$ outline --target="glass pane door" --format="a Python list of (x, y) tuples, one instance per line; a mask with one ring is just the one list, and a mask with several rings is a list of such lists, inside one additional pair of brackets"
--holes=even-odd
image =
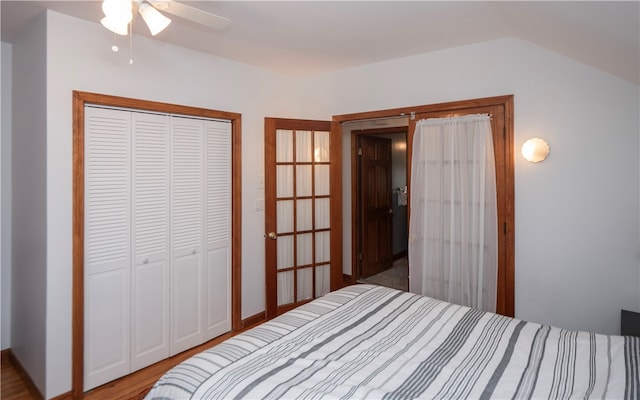
[(328, 246), (330, 233), (329, 224), (329, 131), (278, 129), (276, 133), (276, 170), (277, 270), (278, 293), (276, 305), (280, 306), (311, 299), (326, 294), (329, 290), (329, 267)]
[(330, 168), (331, 162), (329, 122), (317, 127), (278, 127), (266, 132), (265, 159), (265, 208), (267, 259), (267, 298), (275, 296), (275, 304), (266, 307), (279, 313), (302, 303), (330, 292), (331, 246), (331, 218)]

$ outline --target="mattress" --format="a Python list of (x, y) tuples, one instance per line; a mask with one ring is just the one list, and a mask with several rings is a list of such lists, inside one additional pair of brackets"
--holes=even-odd
[(604, 335), (562, 329), (514, 319), (380, 286), (354, 285), (328, 294), (225, 341), (189, 359), (167, 372), (152, 388), (145, 399), (259, 399), (263, 398), (302, 399), (338, 398), (343, 399), (540, 399), (563, 398), (638, 399), (640, 395), (640, 338)]

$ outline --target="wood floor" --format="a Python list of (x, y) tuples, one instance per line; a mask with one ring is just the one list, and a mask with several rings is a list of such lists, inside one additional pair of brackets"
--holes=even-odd
[(28, 377), (23, 376), (23, 372), (18, 368), (17, 368), (14, 360), (8, 351), (3, 351), (1, 359), (1, 391), (0, 398), (4, 400), (38, 400), (42, 398), (36, 391), (32, 389), (28, 382)]
[[(227, 333), (204, 344), (147, 367), (132, 374), (108, 383), (85, 393), (82, 399), (91, 400), (139, 400), (143, 398), (157, 380), (167, 371), (174, 366), (192, 356), (239, 333), (257, 324), (253, 323), (240, 331)], [(42, 396), (37, 390), (16, 359), (12, 356), (10, 351), (4, 350), (2, 354), (1, 385), (0, 400), (43, 400)], [(71, 399), (71, 393), (60, 396), (55, 399)], [(262, 316), (259, 322), (264, 321)]]

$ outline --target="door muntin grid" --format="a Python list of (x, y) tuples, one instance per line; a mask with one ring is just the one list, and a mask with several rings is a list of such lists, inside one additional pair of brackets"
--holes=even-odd
[(277, 281), (277, 305), (281, 306), (315, 298), (327, 293), (330, 287), (330, 234), (330, 191), (329, 170), (330, 166), (329, 131), (278, 129), (276, 133), (276, 232), (277, 236), (276, 257)]

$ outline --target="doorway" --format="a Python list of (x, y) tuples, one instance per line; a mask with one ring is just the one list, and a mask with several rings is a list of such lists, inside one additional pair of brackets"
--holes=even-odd
[[(352, 144), (351, 150), (343, 146), (342, 153), (344, 166), (354, 163), (351, 156), (355, 144), (352, 138), (351, 130), (366, 129), (357, 125), (366, 121), (371, 123), (383, 119), (393, 120), (398, 127), (400, 121), (405, 121), (408, 127), (407, 136), (407, 159), (412, 160), (412, 144), (416, 121), (421, 119), (484, 113), (490, 115), (492, 128), (495, 158), (498, 213), (498, 251), (497, 302), (496, 313), (509, 316), (514, 316), (514, 291), (515, 271), (514, 252), (515, 248), (514, 197), (514, 146), (513, 95), (500, 96), (409, 107), (364, 112), (334, 116), (332, 130), (338, 132), (343, 142)], [(352, 199), (354, 195), (351, 182), (355, 179), (352, 166), (351, 173), (347, 172), (342, 175), (342, 202), (345, 206), (342, 210), (343, 231), (342, 254), (343, 286), (357, 282), (357, 264), (356, 229), (357, 221)], [(411, 188), (409, 183), (407, 200), (409, 212), (411, 205)], [(408, 169), (407, 183), (411, 180), (411, 173)]]
[(367, 121), (359, 121), (358, 125), (366, 129), (351, 130), (352, 149), (352, 207), (355, 217), (354, 231), (355, 237), (355, 281), (381, 284), (403, 290), (408, 290), (407, 246), (408, 248), (407, 177), (408, 166), (406, 153), (407, 147), (407, 121), (382, 119), (372, 121), (375, 126), (386, 125), (398, 125), (384, 128), (367, 128)]

